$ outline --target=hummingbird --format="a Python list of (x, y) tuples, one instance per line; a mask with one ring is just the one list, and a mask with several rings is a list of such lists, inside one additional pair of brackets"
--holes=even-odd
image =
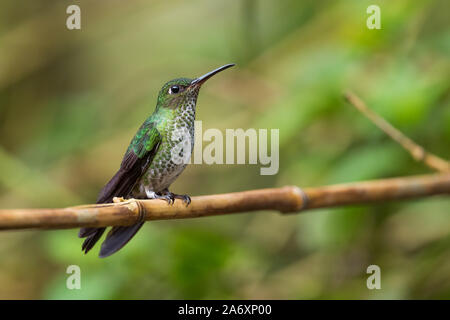
[[(175, 199), (180, 199), (188, 206), (191, 202), (191, 198), (187, 195), (174, 194), (168, 190), (170, 186), (187, 166), (187, 161), (180, 161), (174, 156), (178, 151), (173, 152), (179, 144), (179, 135), (190, 143), (190, 151), (192, 152), (194, 144), (194, 125), (197, 99), (201, 86), (210, 78), (220, 72), (235, 65), (227, 64), (194, 79), (180, 78), (171, 80), (164, 84), (158, 95), (156, 108), (152, 114), (144, 121), (131, 141), (126, 151), (118, 171), (102, 189), (99, 194), (96, 203), (100, 204), (113, 202), (120, 198), (151, 199), (161, 199), (167, 201), (169, 205), (174, 203)], [(130, 226), (115, 226), (110, 230), (101, 246), (99, 254), (100, 258), (108, 257), (125, 246), (143, 225), (145, 221), (140, 221)], [(88, 253), (98, 241), (105, 231), (106, 227), (86, 227), (79, 230), (78, 236), (85, 239), (82, 245), (82, 251)]]

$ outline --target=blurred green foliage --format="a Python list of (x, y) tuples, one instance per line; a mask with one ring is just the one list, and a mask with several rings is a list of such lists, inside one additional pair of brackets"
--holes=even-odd
[[(409, 155), (341, 99), (343, 90), (350, 88), (364, 98), (370, 107), (431, 152), (450, 159), (449, 57), (450, 53), (449, 2), (445, 1), (330, 1), (210, 1), (206, 0), (184, 1), (54, 1), (46, 0), (22, 1), (3, 0), (0, 4), (0, 207), (55, 207), (94, 202), (98, 191), (117, 169), (124, 151), (135, 130), (154, 107), (158, 90), (165, 81), (180, 76), (196, 76), (226, 63), (235, 62), (237, 66), (206, 84), (198, 100), (198, 117), (206, 128), (280, 128), (280, 172), (274, 176), (259, 176), (259, 166), (229, 165), (191, 165), (172, 187), (175, 192), (197, 195), (287, 185), (311, 186), (431, 172), (428, 168), (414, 162)], [(0, 241), (0, 298), (78, 299), (83, 298), (152, 299), (173, 298), (450, 298), (450, 200), (442, 196), (428, 199), (318, 211), (288, 216), (266, 213), (147, 223), (125, 249), (105, 260), (97, 259), (96, 252), (83, 256), (76, 230), (52, 231), (1, 232)], [(82, 30), (69, 32), (65, 26), (67, 5), (78, 4), (82, 12)], [(82, 290), (66, 290), (66, 267), (73, 264), (81, 266)], [(375, 3), (381, 7), (382, 30), (366, 29), (366, 7)], [(381, 267), (382, 290), (366, 289), (366, 268), (373, 263)]]

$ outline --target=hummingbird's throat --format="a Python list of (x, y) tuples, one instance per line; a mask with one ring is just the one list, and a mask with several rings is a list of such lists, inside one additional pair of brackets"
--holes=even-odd
[(196, 103), (199, 92), (200, 87), (195, 87), (193, 88), (188, 88), (184, 94), (177, 97), (175, 97), (168, 103), (168, 107), (171, 109), (183, 109), (187, 107), (188, 105), (194, 108)]

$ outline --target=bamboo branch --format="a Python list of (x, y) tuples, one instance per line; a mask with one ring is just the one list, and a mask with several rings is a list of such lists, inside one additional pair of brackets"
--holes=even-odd
[(164, 200), (129, 200), (124, 202), (98, 205), (89, 205), (57, 209), (22, 209), (0, 210), (0, 230), (37, 228), (44, 229), (57, 229), (83, 227), (97, 227), (119, 225), (132, 225), (141, 219), (150, 220), (157, 220), (189, 218), (266, 210), (274, 210), (284, 213), (296, 213), (310, 209), (372, 203), (429, 196), (441, 194), (450, 194), (450, 173), (395, 178), (335, 185), (313, 188), (301, 189), (295, 186), (279, 188), (254, 190), (241, 192), (193, 197), (191, 204), (187, 207), (178, 199), (174, 205), (168, 205)]
[(450, 172), (450, 162), (447, 161), (431, 153), (427, 152), (424, 148), (413, 141), (372, 110), (368, 108), (366, 104), (360, 98), (348, 90), (344, 95), (344, 96), (348, 102), (352, 105), (389, 136), (407, 150), (416, 161), (421, 162), (433, 169), (442, 172)]
[(191, 204), (187, 207), (178, 199), (174, 205), (168, 205), (164, 200), (139, 200), (131, 199), (123, 202), (106, 204), (97, 204), (55, 209), (22, 209), (0, 210), (0, 230), (25, 229), (33, 228), (48, 229), (56, 229), (86, 227), (101, 227), (123, 225), (131, 225), (141, 220), (156, 220), (189, 218), (266, 210), (274, 210), (283, 213), (297, 213), (305, 210), (328, 207), (337, 207), (349, 205), (364, 204), (411, 198), (416, 198), (442, 194), (450, 194), (450, 163), (426, 151), (366, 106), (364, 102), (351, 92), (346, 92), (345, 98), (382, 130), (409, 152), (418, 161), (423, 161), (428, 167), (444, 172), (440, 174), (395, 178), (335, 185), (313, 188), (301, 189), (295, 186), (194, 197)]

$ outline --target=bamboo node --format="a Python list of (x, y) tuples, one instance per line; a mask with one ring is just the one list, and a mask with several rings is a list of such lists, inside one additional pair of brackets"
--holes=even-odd
[(135, 199), (134, 202), (136, 203), (138, 212), (138, 221), (146, 221), (147, 215), (147, 211), (144, 206), (141, 202), (141, 201)]
[(309, 198), (305, 191), (301, 188), (297, 186), (290, 186), (289, 189), (292, 193), (295, 202), (294, 206), (290, 205), (289, 208), (287, 208), (281, 211), (284, 214), (294, 214), (302, 211), (308, 207), (309, 202)]

